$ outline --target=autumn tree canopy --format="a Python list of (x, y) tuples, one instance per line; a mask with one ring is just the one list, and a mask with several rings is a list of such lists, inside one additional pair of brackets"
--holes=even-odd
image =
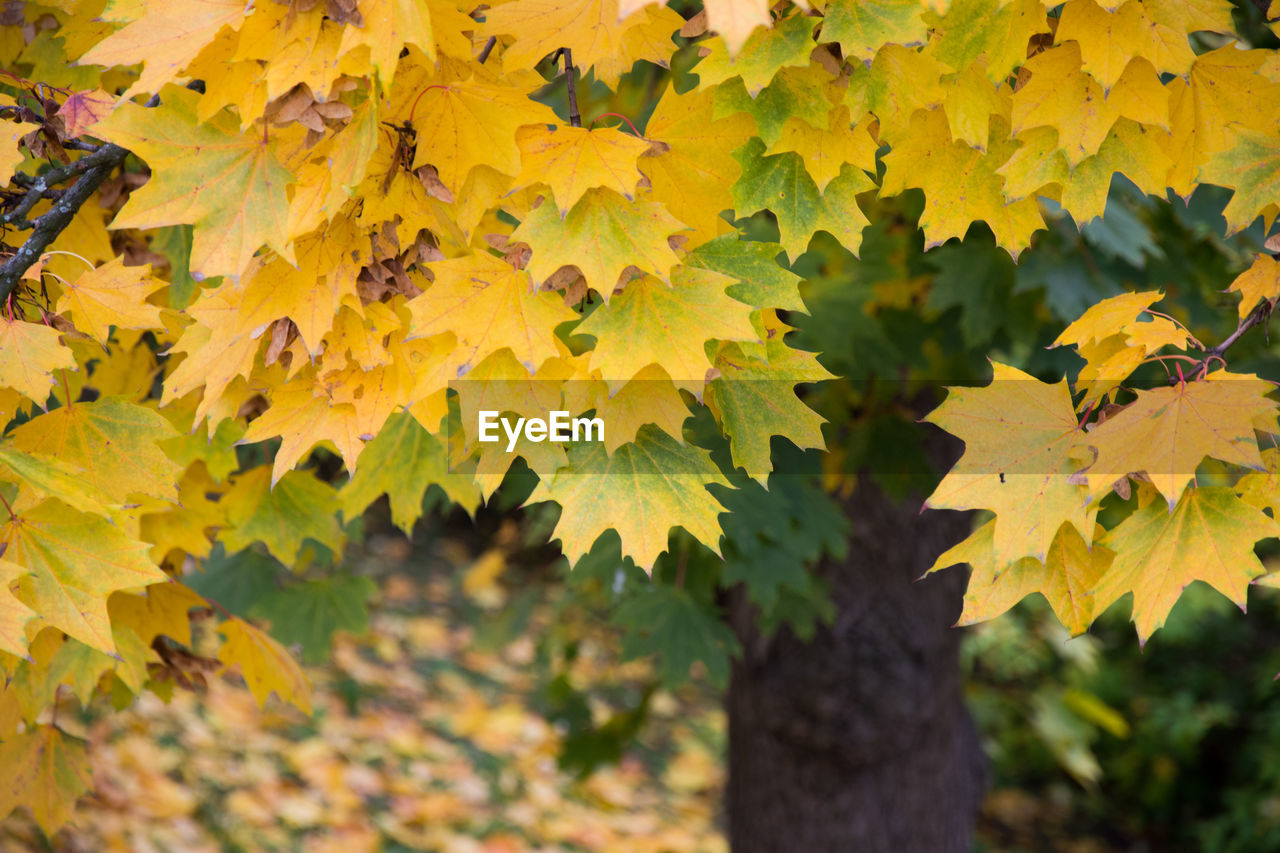
[[(512, 0), (488, 6), (437, 0), (52, 0), (6, 6), (0, 37), (0, 299), (0, 542), (0, 767), (0, 815), (25, 804), (48, 832), (63, 824), (87, 782), (82, 745), (50, 715), (59, 694), (117, 699), (237, 667), (259, 702), (271, 693), (308, 711), (308, 686), (290, 652), (264, 627), (228, 613), (178, 580), (213, 553), (264, 552), (288, 567), (342, 546), (355, 518), (385, 493), (396, 525), (411, 529), (431, 486), (470, 511), (494, 494), (518, 457), (540, 480), (527, 502), (554, 501), (562, 510), (552, 536), (574, 563), (612, 530), (637, 567), (651, 569), (676, 527), (720, 555), (726, 508), (772, 483), (774, 436), (803, 449), (826, 447), (820, 418), (795, 390), (833, 375), (789, 336), (788, 318), (807, 309), (791, 267), (822, 231), (856, 254), (881, 200), (917, 191), (926, 249), (965, 237), (975, 223), (1015, 260), (1037, 244), (1050, 209), (1083, 224), (1105, 213), (1114, 176), (1175, 205), (1206, 183), (1234, 191), (1224, 213), (1232, 233), (1280, 213), (1280, 56), (1241, 41), (1227, 0), (856, 0), (770, 5), (760, 0), (706, 0), (705, 9), (632, 0)], [(996, 360), (988, 387), (955, 389), (928, 420), (964, 440), (967, 453), (929, 500), (934, 509), (985, 509), (994, 515), (935, 565), (973, 565), (965, 620), (985, 619), (1040, 591), (1073, 634), (1129, 592), (1141, 640), (1158, 630), (1186, 584), (1202, 579), (1239, 604), (1263, 568), (1252, 546), (1280, 533), (1276, 403), (1265, 380), (1227, 368), (1228, 348), (1265, 319), (1280, 292), (1280, 266), (1265, 254), (1232, 286), (1240, 295), (1237, 335), (1203, 343), (1156, 305), (1159, 291), (1125, 294), (1094, 303), (1056, 339), (1086, 362), (1072, 382), (1046, 383)], [(479, 441), (481, 410), (539, 419), (558, 409), (603, 420), (604, 441)], [(621, 91), (641, 73), (657, 85), (656, 106), (631, 114), (580, 114), (587, 92)], [(213, 610), (221, 624), (216, 666), (191, 654), (189, 613)], [(1170, 384), (1129, 392), (1125, 379), (1155, 357), (1169, 364)], [(691, 415), (728, 440), (728, 459), (718, 459), (686, 434)], [(746, 232), (747, 220), (776, 228), (774, 242)], [(1126, 508), (1099, 519), (1106, 500)]]

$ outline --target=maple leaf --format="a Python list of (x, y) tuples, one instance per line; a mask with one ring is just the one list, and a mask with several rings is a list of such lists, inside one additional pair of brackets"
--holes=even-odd
[(607, 383), (600, 383), (595, 405), (583, 405), (582, 409), (595, 408), (598, 416), (608, 425), (603, 442), (607, 452), (612, 453), (625, 444), (634, 441), (642, 426), (652, 424), (673, 438), (683, 442), (683, 425), (690, 413), (675, 384), (660, 366), (653, 364), (642, 369), (610, 397)]
[(348, 21), (343, 28), (338, 53), (345, 54), (360, 46), (368, 47), (371, 62), (384, 89), (389, 88), (393, 80), (402, 50), (409, 44), (422, 49), (430, 59), (435, 60), (435, 42), (433, 38), (431, 15), (426, 5), (415, 0), (360, 0), (359, 9), (363, 24), (358, 26)]
[(431, 485), (438, 485), (453, 502), (473, 513), (478, 504), (479, 495), (472, 478), (452, 471), (447, 451), (438, 438), (426, 430), (407, 411), (392, 416), (377, 436), (365, 446), (360, 458), (360, 467), (340, 492), (339, 498), (345, 519), (355, 519), (382, 494), (388, 494), (393, 523), (408, 534), (422, 513), (424, 492)]
[(623, 555), (631, 556), (638, 566), (648, 570), (667, 547), (669, 530), (678, 525), (719, 554), (720, 525), (717, 517), (722, 508), (705, 487), (710, 484), (729, 485), (706, 451), (677, 441), (655, 426), (643, 426), (634, 441), (609, 454), (600, 442), (570, 448), (570, 466), (541, 481), (526, 502), (556, 501), (563, 509), (553, 534), (562, 544), (562, 550), (572, 566), (606, 530), (616, 529), (621, 539)]
[(1241, 129), (1230, 147), (1213, 154), (1199, 172), (1201, 181), (1234, 189), (1232, 197), (1223, 213), (1228, 223), (1228, 234), (1248, 228), (1280, 195), (1280, 137), (1273, 133), (1261, 133)]
[(800, 295), (798, 285), (801, 278), (778, 263), (777, 258), (782, 249), (779, 244), (744, 240), (734, 233), (703, 243), (682, 259), (685, 266), (711, 270), (737, 278), (739, 282), (728, 287), (726, 292), (737, 300), (759, 308), (769, 307), (801, 312), (806, 311), (806, 306)]
[(1070, 522), (1079, 530), (1093, 527), (1086, 489), (1069, 481), (1068, 475), (1078, 467), (1070, 454), (1084, 436), (1078, 425), (1067, 381), (1046, 384), (1017, 369), (993, 362), (993, 381), (983, 388), (951, 388), (945, 401), (924, 419), (965, 440), (965, 453), (926, 501), (927, 508), (987, 509), (997, 513), (991, 557), (998, 566), (1028, 555), (1042, 561), (1062, 522)]
[(517, 130), (516, 140), (521, 152), (522, 169), (515, 182), (517, 187), (543, 181), (551, 187), (558, 208), (563, 215), (592, 187), (603, 187), (613, 190), (631, 201), (640, 177), (636, 160), (650, 148), (647, 141), (611, 128), (593, 130), (564, 126), (549, 130), (544, 127), (526, 126)]
[(569, 260), (581, 270), (589, 286), (596, 290), (607, 302), (626, 267), (634, 266), (665, 281), (678, 258), (669, 246), (667, 237), (685, 228), (660, 205), (646, 200), (627, 201), (610, 189), (590, 189), (565, 216), (561, 217), (553, 204), (543, 204), (532, 210), (511, 236), (511, 240), (527, 242), (533, 250), (528, 266), (529, 273), (535, 282), (542, 283)]
[(84, 740), (66, 737), (55, 725), (43, 724), (29, 727), (24, 732), (7, 734), (0, 746), (0, 765), (6, 768), (4, 779), (0, 784), (0, 818), (6, 817), (18, 806), (28, 806), (39, 827), (50, 837), (60, 828), (71, 820), (76, 799), (91, 787), (92, 779)]
[(846, 164), (821, 193), (808, 172), (801, 157), (791, 152), (766, 157), (764, 143), (755, 138), (734, 154), (742, 168), (742, 173), (733, 186), (735, 206), (739, 215), (750, 215), (762, 209), (769, 209), (777, 218), (783, 248), (792, 259), (798, 258), (807, 248), (813, 234), (821, 229), (830, 233), (856, 253), (861, 240), (861, 230), (869, 222), (856, 201), (856, 194), (875, 187), (860, 169)]
[(967, 563), (974, 567), (968, 583), (962, 613), (956, 625), (971, 625), (992, 619), (1006, 612), (1025, 597), (1039, 593), (1047, 600), (1057, 617), (1073, 637), (1083, 634), (1101, 610), (1095, 607), (1092, 590), (1111, 565), (1115, 557), (1114, 552), (1100, 545), (1088, 543), (1072, 524), (1064, 522), (1057, 532), (1043, 561), (1026, 556), (1004, 566), (993, 557), (993, 542), (996, 523), (994, 519), (985, 523), (967, 538), (941, 555), (929, 571), (933, 572), (960, 563)]
[(507, 87), (474, 81), (428, 86), (417, 105), (412, 125), (418, 129), (416, 153), (412, 165), (414, 170), (429, 164), (436, 168), (441, 181), (456, 199), (469, 173), (477, 166), (487, 166), (511, 177), (520, 173), (521, 162), (516, 133), (521, 126), (556, 124), (558, 120), (550, 109)]
[(694, 70), (699, 76), (703, 87), (707, 87), (737, 76), (741, 78), (748, 94), (755, 95), (767, 84), (783, 66), (808, 66), (809, 57), (816, 45), (813, 38), (814, 20), (804, 14), (794, 14), (782, 19), (769, 28), (761, 28), (754, 31), (733, 57), (724, 39), (715, 38), (699, 43), (703, 57)]
[(1147, 128), (1127, 118), (1119, 118), (1095, 155), (1087, 157), (1076, 166), (1069, 181), (1064, 182), (1061, 200), (1063, 207), (1070, 211), (1077, 222), (1082, 224), (1104, 214), (1113, 175), (1124, 174), (1142, 193), (1160, 193), (1165, 189), (1167, 173), (1174, 163), (1165, 152), (1162, 137), (1167, 135), (1153, 128)]
[(62, 119), (65, 132), (68, 137), (73, 138), (81, 136), (114, 109), (117, 102), (116, 98), (100, 89), (72, 92), (58, 109), (57, 116)]
[(238, 276), (263, 243), (290, 258), (285, 241), (288, 215), (287, 187), (293, 178), (276, 157), (276, 143), (266, 134), (241, 134), (237, 121), (226, 111), (200, 123), (195, 111), (199, 93), (171, 87), (164, 92), (161, 105), (151, 109), (125, 102), (94, 127), (94, 134), (128, 149), (149, 163), (154, 173), (148, 184), (133, 193), (113, 222), (112, 228), (152, 228), (165, 225), (190, 224), (196, 226), (189, 267), (207, 276), (218, 275)]
[(1140, 123), (1169, 127), (1169, 92), (1163, 87), (1150, 63), (1132, 62), (1110, 91), (1104, 94), (1102, 87), (1082, 70), (1079, 45), (1072, 41), (1031, 57), (1024, 67), (1031, 75), (1030, 80), (1016, 91), (1012, 96), (1011, 128), (1014, 133), (1042, 125), (1053, 127), (1058, 134), (1060, 148), (1073, 168), (1085, 158), (1096, 153), (1119, 117), (1126, 117)]
[(1249, 582), (1265, 572), (1253, 550), (1255, 541), (1280, 535), (1280, 525), (1259, 510), (1241, 501), (1229, 488), (1201, 486), (1183, 493), (1171, 511), (1160, 501), (1154, 500), (1131, 514), (1104, 537), (1101, 542), (1116, 553), (1115, 561), (1094, 587), (1094, 613), (1100, 613), (1126, 593), (1133, 592), (1133, 618), (1142, 644), (1162, 625), (1184, 588), (1194, 580), (1205, 581), (1244, 610)]
[(839, 43), (844, 56), (870, 63), (883, 44), (894, 44), (906, 46), (923, 44), (929, 30), (921, 15), (924, 11), (919, 0), (832, 0), (826, 11), (823, 27), (823, 40)]
[(1228, 290), (1241, 293), (1242, 299), (1238, 309), (1240, 320), (1246, 319), (1260, 301), (1267, 300), (1273, 307), (1280, 294), (1280, 261), (1271, 256), (1259, 254), (1248, 269), (1234, 279)]
[(274, 691), (280, 699), (293, 705), (310, 716), (312, 711), (310, 687), (300, 667), (288, 651), (263, 631), (236, 617), (231, 617), (219, 625), (219, 632), (226, 638), (218, 653), (218, 659), (227, 668), (238, 667), (251, 693), (260, 707), (264, 706), (270, 694)]
[(750, 322), (751, 307), (733, 299), (724, 290), (731, 280), (717, 272), (677, 266), (670, 288), (649, 275), (633, 281), (608, 305), (598, 307), (574, 332), (598, 338), (591, 355), (591, 368), (599, 371), (613, 392), (650, 364), (660, 365), (679, 387), (688, 390), (700, 399), (707, 374), (713, 367), (705, 352), (706, 340), (755, 340), (757, 335)]
[(731, 54), (737, 54), (753, 31), (760, 26), (769, 26), (772, 22), (769, 11), (770, 5), (767, 0), (706, 0), (704, 7), (707, 13), (709, 28), (723, 37)]
[(233, 380), (250, 373), (259, 344), (242, 325), (239, 318), (242, 307), (241, 298), (230, 285), (204, 291), (195, 304), (188, 306), (185, 313), (194, 319), (170, 349), (170, 354), (185, 354), (185, 359), (167, 376), (161, 398), (161, 405), (167, 405), (204, 385), (204, 394), (195, 411), (196, 421), (203, 421), (215, 407)]
[(504, 64), (510, 67), (532, 67), (548, 54), (562, 47), (572, 49), (574, 63), (584, 69), (596, 66), (603, 77), (615, 75), (626, 69), (614, 67), (615, 57), (621, 53), (623, 27), (619, 25), (618, 0), (515, 0), (490, 8), (486, 13), (481, 35), (516, 35), (514, 42), (507, 47), (503, 56)]
[(642, 156), (637, 165), (652, 184), (650, 198), (663, 204), (674, 217), (691, 227), (688, 245), (695, 246), (728, 230), (731, 226), (719, 214), (734, 205), (731, 187), (742, 171), (731, 152), (746, 142), (754, 130), (752, 118), (742, 112), (719, 118), (714, 117), (714, 96), (710, 91), (694, 90), (681, 94), (669, 86), (658, 103), (645, 128), (646, 135), (666, 149)]
[(154, 410), (119, 399), (106, 398), (90, 402), (80, 402), (60, 407), (30, 420), (12, 432), (14, 447), (29, 453), (52, 458), (78, 467), (85, 482), (99, 492), (116, 497), (119, 504), (130, 494), (143, 494), (166, 499), (174, 498), (180, 469), (156, 444), (177, 434), (169, 422)]
[(164, 287), (167, 283), (151, 276), (151, 265), (125, 267), (122, 258), (117, 258), (87, 272), (67, 285), (57, 304), (57, 313), (70, 313), (78, 329), (104, 343), (108, 340), (111, 326), (133, 329), (160, 328), (159, 308), (146, 302), (147, 296)]
[(62, 344), (60, 333), (48, 325), (31, 323), (0, 316), (0, 385), (8, 387), (43, 406), (55, 381), (52, 372), (58, 369), (77, 371), (78, 367), (72, 351)]
[(0, 529), (0, 539), (6, 546), (5, 557), (31, 573), (19, 579), (18, 598), (49, 624), (91, 647), (113, 655), (116, 651), (106, 605), (109, 593), (169, 580), (147, 557), (148, 544), (127, 537), (121, 530), (100, 517), (76, 511), (58, 499), (48, 499), (10, 519)]
[(23, 452), (6, 445), (0, 445), (0, 465), (11, 472), (24, 490), (30, 490), (38, 495), (58, 498), (79, 510), (108, 517), (113, 502), (110, 496), (83, 478), (83, 469), (51, 456), (39, 456)]
[(1026, 61), (1028, 41), (1036, 34), (1051, 32), (1042, 0), (952, 0), (934, 26), (934, 32), (924, 51), (957, 72), (962, 72), (971, 67), (980, 57), (985, 60), (981, 71), (993, 84), (1005, 81), (1014, 69)]
[(113, 626), (122, 625), (132, 630), (145, 645), (149, 645), (155, 637), (163, 635), (189, 646), (191, 642), (189, 611), (194, 608), (208, 608), (207, 602), (202, 597), (181, 583), (171, 582), (149, 585), (142, 594), (119, 592), (112, 593), (107, 604)]
[(268, 467), (260, 466), (234, 478), (232, 487), (223, 499), (229, 506), (228, 519), (233, 528), (222, 533), (221, 540), (229, 552), (238, 551), (260, 540), (274, 556), (287, 566), (294, 563), (305, 538), (311, 538), (333, 550), (337, 550), (343, 535), (334, 516), (338, 507), (336, 495), (332, 487), (305, 471), (289, 471), (272, 485)]
[(432, 285), (407, 303), (412, 315), (411, 334), (418, 338), (453, 331), (458, 341), (452, 358), (460, 377), (493, 352), (508, 346), (520, 362), (533, 372), (545, 360), (559, 355), (554, 330), (557, 325), (579, 318), (558, 294), (544, 292), (535, 293), (528, 273), (488, 254), (478, 253), (428, 265), (437, 278)]
[(1102, 497), (1117, 480), (1132, 472), (1145, 472), (1173, 510), (1201, 462), (1207, 457), (1259, 470), (1263, 467), (1254, 431), (1254, 421), (1274, 413), (1278, 404), (1264, 396), (1272, 390), (1271, 385), (1251, 374), (1236, 374), (1223, 370), (1209, 373), (1203, 380), (1135, 392), (1138, 398), (1089, 432), (1084, 440), (1098, 452), (1095, 460), (1086, 470), (1090, 496)]
[(792, 390), (797, 383), (821, 381), (835, 377), (818, 364), (813, 354), (792, 349), (781, 342), (781, 329), (775, 337), (762, 344), (730, 344), (722, 348), (714, 363), (721, 376), (709, 383), (707, 401), (729, 438), (732, 462), (766, 487), (772, 467), (770, 448), (771, 436), (783, 436), (800, 448), (827, 448), (820, 426), (826, 421), (801, 401)]
[(189, 3), (175, 4), (162, 0), (140, 0), (128, 8), (129, 23), (101, 41), (80, 57), (79, 64), (122, 66), (143, 63), (142, 75), (121, 95), (121, 103), (127, 102), (138, 92), (157, 92), (181, 72), (224, 26), (237, 31), (244, 21), (249, 8), (240, 0), (193, 0)]
[(918, 112), (912, 117), (911, 132), (906, 141), (899, 144), (884, 157), (886, 171), (881, 187), (882, 193), (897, 194), (912, 186), (925, 191), (926, 202), (920, 225), (926, 236), (926, 249), (939, 245), (952, 237), (963, 237), (973, 221), (985, 220), (995, 235), (997, 243), (1015, 258), (1030, 244), (1031, 233), (1045, 226), (1037, 202), (1030, 198), (1008, 203), (1001, 192), (1005, 179), (994, 171), (1006, 158), (996, 151), (981, 152), (962, 142), (951, 140), (946, 115), (941, 109), (926, 113)]
[(1070, 344), (1083, 345), (1100, 342), (1112, 336), (1121, 327), (1132, 322), (1153, 304), (1163, 298), (1159, 291), (1143, 291), (1122, 294), (1102, 300), (1091, 306), (1080, 317), (1065, 328), (1050, 347)]
[(814, 127), (804, 120), (793, 116), (786, 120), (777, 139), (765, 152), (768, 156), (792, 150), (801, 156), (806, 170), (814, 180), (820, 193), (839, 174), (846, 163), (852, 164), (861, 170), (874, 173), (876, 169), (876, 154), (878, 145), (862, 123), (851, 132), (844, 132), (850, 127), (850, 114), (846, 105), (831, 109), (829, 126), (821, 129)]

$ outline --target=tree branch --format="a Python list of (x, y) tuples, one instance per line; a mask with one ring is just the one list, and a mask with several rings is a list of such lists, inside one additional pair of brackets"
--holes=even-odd
[(127, 152), (117, 146), (106, 144), (95, 148), (93, 152), (69, 164), (52, 168), (36, 177), (30, 184), (22, 200), (14, 210), (6, 214), (0, 215), (0, 225), (10, 225), (20, 228), (30, 228), (34, 225), (25, 219), (26, 215), (50, 190), (53, 186), (79, 174), (87, 172), (104, 163), (110, 162), (113, 166), (119, 164)]
[[(0, 304), (13, 293), (25, 272), (68, 225), (76, 213), (113, 170), (121, 164), (130, 152), (109, 142), (93, 153), (67, 166), (53, 169), (41, 176), (27, 193), (19, 207), (10, 216), (24, 216), (48, 188), (54, 173), (60, 173), (59, 181), (80, 173), (78, 180), (62, 194), (49, 211), (34, 220), (32, 233), (13, 255), (0, 268)], [(11, 223), (12, 219), (5, 217), (5, 223)]]
[(567, 48), (562, 48), (569, 108), (569, 118), (571, 126), (581, 128), (581, 117), (579, 111), (576, 92), (576, 69), (572, 61), (571, 49)]

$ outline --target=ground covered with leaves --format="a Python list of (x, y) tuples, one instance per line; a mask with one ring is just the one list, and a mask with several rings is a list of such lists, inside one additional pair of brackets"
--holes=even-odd
[[(379, 578), (368, 631), (364, 636), (336, 635), (329, 665), (308, 668), (313, 687), (313, 718), (274, 700), (262, 711), (237, 678), (210, 678), (204, 695), (178, 690), (168, 704), (149, 692), (124, 714), (96, 713), (58, 723), (90, 738), (95, 792), (79, 801), (75, 823), (52, 840), (56, 850), (280, 850), (619, 851), (724, 851), (728, 847), (716, 822), (722, 790), (723, 716), (714, 697), (692, 688), (677, 695), (658, 690), (647, 699), (647, 721), (621, 759), (582, 777), (558, 765), (566, 728), (549, 721), (541, 655), (533, 637), (546, 634), (552, 585), (544, 586), (523, 630), (512, 642), (495, 641), (491, 627), (507, 609), (507, 589), (495, 581), (503, 566), (493, 551), (463, 563), (463, 571), (432, 571), (429, 558), (406, 555), (394, 542), (365, 567)], [(608, 630), (581, 632), (564, 679), (590, 697), (590, 711), (603, 725), (652, 679), (645, 661), (620, 665)], [(48, 849), (36, 826), (17, 814), (0, 825), (0, 851)], [(436, 556), (440, 564), (468, 557), (456, 553)]]

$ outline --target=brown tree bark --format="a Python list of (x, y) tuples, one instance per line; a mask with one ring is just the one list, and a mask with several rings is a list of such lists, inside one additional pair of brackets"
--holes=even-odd
[(834, 623), (805, 644), (784, 628), (769, 640), (760, 636), (741, 588), (732, 592), (729, 616), (743, 646), (743, 656), (734, 666), (729, 694), (729, 834), (733, 853), (957, 853), (970, 850), (973, 827), (986, 784), (986, 766), (975, 728), (963, 702), (958, 661), (959, 630), (952, 627), (959, 616), (966, 575), (959, 566), (917, 581), (941, 552), (964, 537), (970, 529), (967, 513), (920, 511), (920, 495), (895, 503), (864, 476), (846, 505), (853, 528), (848, 558), (817, 567), (830, 586), (837, 612)]

